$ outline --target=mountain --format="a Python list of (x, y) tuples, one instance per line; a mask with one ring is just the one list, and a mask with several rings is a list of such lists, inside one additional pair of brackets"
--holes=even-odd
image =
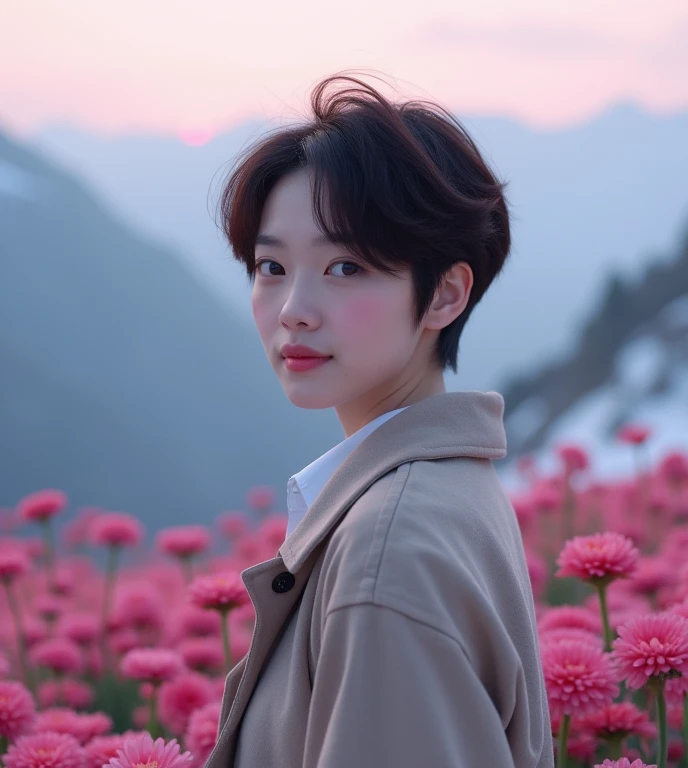
[(278, 491), (278, 509), (284, 508), (287, 478), (343, 438), (335, 412), (300, 411), (289, 403), (267, 360), (256, 332), (202, 283), (179, 252), (141, 235), (105, 208), (93, 190), (48, 159), (0, 133), (0, 506), (13, 507), (25, 493), (52, 486), (66, 491), (73, 507), (92, 505), (139, 514), (150, 529), (191, 521), (208, 522), (223, 509), (244, 508), (246, 490), (252, 485), (271, 485)]
[(652, 427), (652, 437), (648, 444), (653, 463), (669, 450), (688, 450), (688, 228), (684, 237), (669, 258), (660, 260), (634, 279), (612, 276), (608, 281), (602, 303), (580, 329), (577, 343), (571, 353), (513, 381), (503, 392), (506, 403), (505, 418), (509, 455), (500, 468), (505, 482), (516, 482), (514, 458), (524, 452), (532, 453), (544, 469), (553, 469), (556, 462), (553, 447), (564, 442), (577, 442), (591, 452), (595, 472), (601, 476), (633, 474), (635, 465), (629, 448), (615, 440), (615, 433), (623, 423), (639, 422)]
[[(462, 340), (458, 374), (446, 374), (447, 389), (501, 389), (514, 374), (524, 374), (573, 345), (576, 328), (599, 304), (603, 283), (611, 273), (636, 274), (673, 245), (688, 215), (688, 193), (684, 184), (688, 173), (688, 111), (664, 115), (651, 113), (630, 103), (621, 103), (578, 125), (554, 130), (538, 130), (512, 120), (464, 115), (459, 116), (502, 178), (510, 182), (507, 191), (512, 213), (513, 249), (506, 268), (475, 310)], [(275, 121), (253, 121), (237, 125), (203, 146), (189, 146), (173, 138), (150, 136), (97, 136), (65, 126), (47, 126), (31, 140), (89, 182), (115, 211), (137, 228), (186, 253), (204, 282), (251, 324), (249, 286), (215, 225), (215, 209), (222, 183), (241, 149), (277, 125)]]

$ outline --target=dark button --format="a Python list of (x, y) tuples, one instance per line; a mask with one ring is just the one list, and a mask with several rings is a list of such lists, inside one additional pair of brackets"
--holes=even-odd
[(295, 585), (295, 578), (293, 574), (287, 571), (282, 573), (275, 577), (272, 583), (272, 588), (275, 593), (283, 593), (288, 591)]

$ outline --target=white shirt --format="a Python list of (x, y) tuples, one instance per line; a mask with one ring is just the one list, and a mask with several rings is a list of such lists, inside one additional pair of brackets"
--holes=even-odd
[(382, 414), (336, 445), (320, 457), (290, 478), (287, 484), (287, 505), (289, 520), (286, 536), (287, 538), (304, 516), (312, 503), (326, 483), (351, 452), (372, 432), (382, 424), (409, 406), (401, 408)]

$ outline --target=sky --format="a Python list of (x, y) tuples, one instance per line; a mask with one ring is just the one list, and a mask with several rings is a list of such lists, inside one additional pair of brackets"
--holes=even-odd
[(342, 70), (364, 70), (383, 81), (363, 78), (389, 95), (434, 99), (458, 115), (487, 115), (508, 117), (545, 130), (583, 123), (613, 103), (632, 101), (656, 113), (671, 113), (688, 108), (688, 2), (684, 0), (478, 0), (425, 0), (421, 3), (384, 0), (349, 0), (345, 4), (312, 0), (244, 2), (217, 0), (0, 0), (0, 127), (27, 138), (49, 125), (69, 124), (101, 134), (147, 133), (174, 136), (198, 145), (245, 119), (300, 119), (308, 114), (308, 94), (320, 79)]

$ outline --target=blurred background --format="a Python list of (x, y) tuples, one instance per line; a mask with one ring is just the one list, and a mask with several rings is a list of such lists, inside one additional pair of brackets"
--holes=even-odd
[[(345, 8), (306, 0), (260, 3), (62, 0), (26, 0), (3, 5), (0, 27), (0, 506), (9, 514), (22, 496), (43, 488), (62, 489), (74, 508), (92, 506), (136, 514), (151, 532), (167, 525), (210, 522), (221, 510), (242, 509), (255, 487), (274, 488), (277, 509), (286, 510), (286, 480), (344, 438), (334, 411), (302, 411), (289, 403), (266, 358), (250, 312), (250, 285), (215, 225), (216, 199), (238, 151), (274, 127), (307, 118), (309, 92), (320, 79), (343, 69), (367, 69), (391, 83), (398, 97), (438, 100), (462, 121), (508, 187), (514, 244), (507, 268), (475, 310), (461, 340), (458, 374), (445, 374), (447, 390), (497, 390), (505, 396), (509, 456), (496, 464), (506, 486), (518, 483), (517, 460), (528, 454), (546, 471), (555, 446), (567, 440), (587, 448), (597, 477), (631, 475), (635, 468), (632, 455), (614, 436), (630, 420), (651, 427), (650, 461), (688, 444), (688, 6), (685, 2), (486, 0), (473, 4), (434, 0), (420, 4), (349, 2)], [(369, 81), (392, 97), (379, 80)]]

